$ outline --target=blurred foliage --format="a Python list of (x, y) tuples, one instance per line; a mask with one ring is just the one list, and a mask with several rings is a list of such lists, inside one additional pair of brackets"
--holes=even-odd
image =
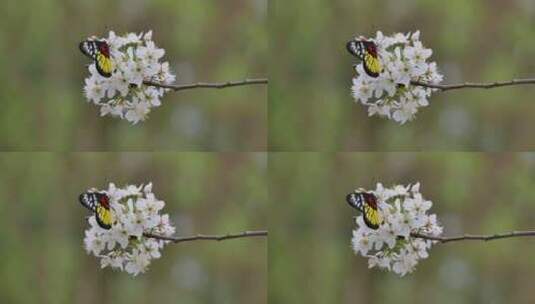
[(266, 23), (267, 0), (204, 1), (190, 0), (171, 1), (167, 0), (75, 1), (58, 0), (42, 1), (35, 0), (21, 1), (8, 0), (3, 2), (3, 17), (0, 22), (0, 99), (3, 105), (0, 114), (0, 150), (103, 151), (150, 150), (206, 151), (261, 151), (266, 149), (267, 125), (267, 89), (262, 85), (217, 90), (201, 89), (167, 94), (161, 107), (153, 110), (146, 122), (133, 126), (125, 121), (109, 117), (100, 117), (98, 108), (88, 103), (83, 94), (83, 80), (88, 74), (86, 66), (90, 61), (78, 51), (78, 43), (90, 35), (107, 36), (109, 29), (119, 33), (153, 30), (155, 43), (166, 50), (165, 60), (169, 61), (179, 83), (227, 81), (266, 76), (266, 66), (268, 35)]
[(270, 208), (270, 242), (268, 251), (269, 275), (269, 298), (272, 303), (479, 303), (533, 303), (533, 293), (531, 287), (535, 265), (531, 252), (535, 251), (535, 241), (529, 238), (521, 238), (483, 242), (457, 242), (434, 246), (430, 251), (430, 258), (420, 261), (414, 273), (401, 278), (392, 273), (368, 269), (367, 260), (354, 254), (350, 246), (351, 232), (354, 227), (353, 217), (358, 213), (345, 203), (345, 195), (357, 188), (375, 189), (375, 183), (380, 182), (387, 186), (420, 182), (422, 195), (434, 203), (431, 212), (436, 213), (445, 230), (445, 236), (466, 233), (482, 234), (534, 229), (535, 215), (535, 154), (431, 153), (280, 153), (270, 154), (270, 201), (278, 202), (283, 208)]
[(437, 61), (440, 70), (445, 76), (445, 83), (508, 80), (535, 76), (535, 63), (532, 58), (535, 51), (535, 2), (530, 0), (476, 0), (472, 1), (454, 0), (445, 2), (422, 0), (360, 0), (356, 1), (336, 0), (284, 1), (275, 0), (270, 2), (271, 63), (269, 73), (272, 80), (269, 95), (269, 150), (282, 151), (409, 151), (421, 150), (506, 151), (529, 150), (535, 148), (535, 139), (531, 131), (535, 129), (535, 121), (531, 114), (535, 112), (534, 85), (520, 86), (488, 90), (462, 90), (436, 94), (430, 99), (431, 105), (421, 110), (414, 121), (402, 126), (379, 117), (368, 117), (366, 108), (354, 103), (350, 93), (351, 79), (354, 74), (352, 65), (358, 61), (346, 52), (345, 43), (355, 35), (374, 36), (378, 29), (387, 34), (420, 30), (424, 45), (433, 49), (432, 60)]
[(40, 153), (2, 153), (0, 157), (0, 283), (0, 303), (250, 303), (266, 303), (267, 285), (267, 241), (261, 237), (219, 242), (201, 241), (171, 245), (163, 249), (161, 258), (153, 261), (148, 271), (134, 278), (125, 273), (100, 268), (99, 261), (86, 253), (83, 247), (84, 230), (88, 227), (85, 218), (90, 214), (77, 201), (78, 194), (91, 187), (106, 188), (109, 181), (120, 185), (153, 182), (155, 195), (166, 202), (164, 212), (169, 213), (177, 229), (177, 235), (208, 234), (220, 234), (267, 228), (266, 208), (267, 204), (266, 153), (232, 154), (198, 153), (84, 153), (62, 154)]

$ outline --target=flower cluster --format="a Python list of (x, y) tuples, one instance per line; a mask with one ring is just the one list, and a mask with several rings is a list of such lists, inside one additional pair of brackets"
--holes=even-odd
[(85, 232), (84, 242), (86, 251), (100, 258), (101, 268), (110, 267), (135, 275), (146, 271), (151, 261), (161, 256), (160, 251), (168, 241), (145, 237), (144, 232), (164, 236), (172, 236), (176, 229), (171, 225), (168, 214), (159, 214), (166, 203), (157, 199), (152, 192), (152, 184), (136, 186), (130, 185), (124, 188), (117, 188), (112, 182), (106, 191), (98, 191), (105, 193), (109, 198), (114, 221), (111, 229), (107, 230), (99, 226), (94, 215), (89, 218), (90, 227)]
[(435, 89), (413, 85), (410, 81), (416, 81), (437, 84), (441, 82), (443, 77), (437, 70), (436, 62), (427, 62), (432, 53), (431, 49), (425, 48), (419, 40), (420, 33), (398, 33), (392, 36), (384, 36), (380, 30), (372, 40), (376, 45), (379, 59), (383, 67), (383, 71), (375, 78), (368, 76), (364, 70), (362, 64), (355, 65), (356, 75), (353, 79), (352, 94), (356, 102), (359, 102), (368, 107), (368, 116), (379, 115), (403, 124), (413, 119), (419, 108), (430, 105), (428, 99)]
[(419, 260), (427, 258), (428, 254), (427, 250), (431, 248), (434, 241), (413, 237), (414, 233), (423, 234), (431, 236), (438, 236), (442, 234), (442, 228), (437, 222), (436, 214), (426, 214), (432, 205), (431, 201), (425, 200), (419, 192), (420, 185), (418, 184), (405, 186), (399, 185), (392, 188), (384, 188), (382, 184), (378, 184), (375, 190), (371, 191), (377, 198), (379, 210), (384, 220), (377, 230), (370, 229), (365, 223), (362, 216), (356, 218), (357, 228), (353, 231), (352, 246), (355, 253), (368, 258), (369, 268), (377, 267), (394, 272), (402, 276), (413, 271)]
[(142, 81), (152, 81), (167, 84), (173, 83), (176, 76), (170, 73), (168, 62), (159, 62), (165, 53), (164, 49), (157, 48), (152, 39), (152, 31), (138, 34), (132, 33), (122, 36), (118, 36), (111, 30), (108, 37), (103, 40), (108, 44), (114, 69), (111, 77), (107, 78), (101, 76), (98, 72), (94, 63), (89, 66), (90, 77), (86, 78), (84, 90), (87, 100), (94, 103), (100, 107), (101, 116), (109, 115), (125, 119), (134, 124), (146, 119), (152, 108), (162, 105), (160, 99), (168, 89), (145, 85)]

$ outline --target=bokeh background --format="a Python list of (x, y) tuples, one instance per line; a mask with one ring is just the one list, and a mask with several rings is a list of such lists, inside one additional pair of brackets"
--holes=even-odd
[(267, 133), (267, 90), (265, 85), (245, 86), (220, 90), (200, 89), (166, 94), (162, 101), (162, 105), (151, 112), (147, 121), (134, 126), (124, 120), (108, 117), (100, 117), (99, 109), (86, 101), (82, 91), (84, 78), (88, 75), (86, 65), (91, 61), (78, 51), (78, 42), (92, 35), (103, 37), (112, 29), (118, 34), (152, 30), (155, 43), (166, 51), (164, 58), (177, 76), (177, 83), (212, 82), (267, 77), (266, 72), (268, 39), (267, 24), (267, 0), (234, 0), (230, 1), (164, 0), (77, 1), (63, 0), (40, 1), (36, 0), (22, 1), (7, 0), (3, 2), (0, 28), (0, 150), (51, 151), (159, 151), (163, 150), (186, 151), (262, 151), (266, 149)]
[(351, 79), (354, 74), (352, 67), (358, 60), (346, 52), (345, 43), (355, 35), (374, 36), (378, 29), (387, 34), (420, 30), (423, 44), (433, 49), (432, 60), (437, 62), (439, 69), (445, 76), (444, 83), (497, 81), (533, 77), (535, 73), (535, 39), (535, 2), (530, 0), (452, 0), (447, 2), (420, 0), (329, 0), (287, 1), (275, 0), (270, 2), (271, 63), (269, 72), (272, 79), (269, 95), (269, 144), (272, 151), (407, 151), (424, 150), (473, 151), (505, 151), (532, 150), (535, 146), (533, 114), (535, 110), (534, 85), (512, 87), (488, 90), (462, 90), (435, 94), (430, 100), (430, 106), (422, 109), (414, 121), (401, 126), (395, 122), (376, 117), (368, 117), (366, 108), (355, 103), (350, 94)]
[(267, 285), (267, 240), (262, 237), (221, 241), (199, 241), (168, 245), (162, 251), (162, 257), (152, 262), (148, 271), (135, 277), (108, 269), (100, 269), (99, 260), (83, 250), (84, 231), (89, 225), (85, 220), (89, 213), (77, 200), (79, 193), (93, 186), (104, 190), (110, 181), (120, 185), (152, 182), (156, 197), (167, 202), (163, 211), (169, 214), (177, 229), (177, 235), (220, 234), (267, 229), (267, 190), (266, 153), (74, 153), (0, 153), (0, 278), (0, 303), (201, 303), (266, 303)]
[(535, 238), (515, 238), (486, 242), (466, 241), (435, 245), (429, 252), (429, 258), (420, 261), (414, 273), (401, 278), (395, 274), (368, 268), (367, 259), (354, 255), (350, 245), (351, 233), (354, 226), (353, 217), (359, 213), (346, 204), (345, 195), (357, 188), (375, 189), (377, 181), (387, 186), (420, 182), (422, 195), (433, 202), (432, 212), (437, 214), (439, 220), (445, 228), (444, 235), (455, 235), (464, 233), (487, 234), (517, 230), (535, 229), (535, 154), (427, 153), (280, 153), (270, 154), (270, 201), (277, 202), (280, 207), (270, 209), (269, 277), (269, 298), (271, 303), (411, 303), (532, 303), (535, 298), (532, 283), (535, 278)]

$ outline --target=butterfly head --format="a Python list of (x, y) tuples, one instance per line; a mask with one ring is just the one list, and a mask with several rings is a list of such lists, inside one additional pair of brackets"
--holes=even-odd
[(374, 57), (377, 57), (378, 55), (377, 46), (373, 41), (369, 41), (363, 40), (365, 41), (362, 41), (365, 47), (367, 52)]
[(108, 209), (110, 208), (109, 196), (104, 193), (99, 193), (99, 197), (98, 198), (100, 205)]
[(99, 50), (104, 56), (109, 57), (110, 57), (110, 50), (109, 46), (107, 42), (103, 40), (99, 40), (97, 41), (96, 42), (97, 46)]
[(375, 209), (379, 208), (378, 207), (377, 198), (374, 193), (368, 192), (363, 192), (362, 194), (365, 198), (365, 200), (369, 205)]

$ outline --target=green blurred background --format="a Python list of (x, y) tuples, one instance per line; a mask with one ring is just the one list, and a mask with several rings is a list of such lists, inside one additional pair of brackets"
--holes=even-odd
[(378, 117), (368, 117), (366, 108), (355, 103), (350, 95), (351, 79), (354, 73), (352, 65), (358, 61), (346, 52), (345, 43), (355, 35), (374, 36), (378, 29), (387, 34), (420, 30), (424, 45), (433, 49), (432, 60), (437, 62), (440, 70), (445, 76), (445, 83), (508, 80), (535, 76), (535, 2), (530, 0), (454, 0), (448, 1), (408, 0), (324, 0), (292, 1), (272, 0), (270, 4), (270, 18), (271, 50), (269, 106), (269, 144), (272, 151), (408, 151), (422, 150), (475, 151), (507, 151), (530, 150), (535, 148), (535, 137), (532, 133), (535, 128), (535, 85), (487, 90), (462, 90), (435, 94), (430, 100), (431, 105), (421, 110), (414, 121), (402, 126)]
[(359, 213), (345, 203), (345, 195), (359, 187), (374, 189), (378, 181), (388, 186), (421, 182), (422, 196), (434, 202), (431, 212), (436, 213), (445, 230), (444, 235), (455, 235), (464, 233), (487, 234), (517, 230), (535, 229), (535, 154), (428, 153), (279, 153), (269, 154), (270, 172), (270, 201), (278, 203), (279, 207), (270, 209), (270, 242), (268, 251), (270, 303), (465, 303), (534, 303), (533, 283), (535, 276), (535, 238), (517, 238), (487, 242), (457, 242), (435, 245), (430, 251), (430, 258), (420, 261), (414, 273), (401, 278), (395, 274), (368, 268), (367, 259), (354, 255), (350, 246), (351, 232), (354, 226), (352, 217)]
[(263, 153), (68, 153), (0, 153), (0, 303), (225, 303), (266, 303), (267, 285), (267, 240), (261, 237), (231, 240), (221, 242), (201, 241), (169, 245), (162, 250), (162, 257), (152, 262), (148, 271), (136, 277), (109, 269), (101, 270), (99, 260), (83, 250), (84, 231), (89, 226), (85, 219), (90, 214), (77, 201), (78, 194), (91, 187), (106, 188), (110, 181), (120, 185), (153, 182), (153, 190), (157, 198), (166, 201), (164, 212), (169, 213), (179, 235), (206, 234), (222, 234), (267, 228), (267, 174), (266, 169), (267, 155)]
[(86, 101), (82, 92), (84, 79), (89, 74), (85, 66), (90, 62), (78, 49), (78, 42), (92, 35), (106, 36), (110, 29), (119, 34), (152, 30), (155, 43), (167, 51), (164, 57), (177, 77), (177, 83), (229, 81), (266, 76), (266, 65), (268, 41), (266, 0), (236, 0), (228, 1), (206, 0), (162, 0), (82, 1), (60, 0), (40, 1), (36, 0), (22, 1), (7, 0), (2, 3), (2, 17), (0, 21), (0, 99), (2, 107), (0, 114), (0, 149), (12, 151), (52, 150), (57, 151), (159, 151), (163, 150), (186, 151), (262, 151), (266, 149), (267, 125), (267, 88), (263, 85), (246, 86), (221, 90), (199, 89), (167, 94), (162, 101), (162, 105), (151, 112), (147, 121), (134, 126), (124, 120), (99, 116), (99, 109)]

